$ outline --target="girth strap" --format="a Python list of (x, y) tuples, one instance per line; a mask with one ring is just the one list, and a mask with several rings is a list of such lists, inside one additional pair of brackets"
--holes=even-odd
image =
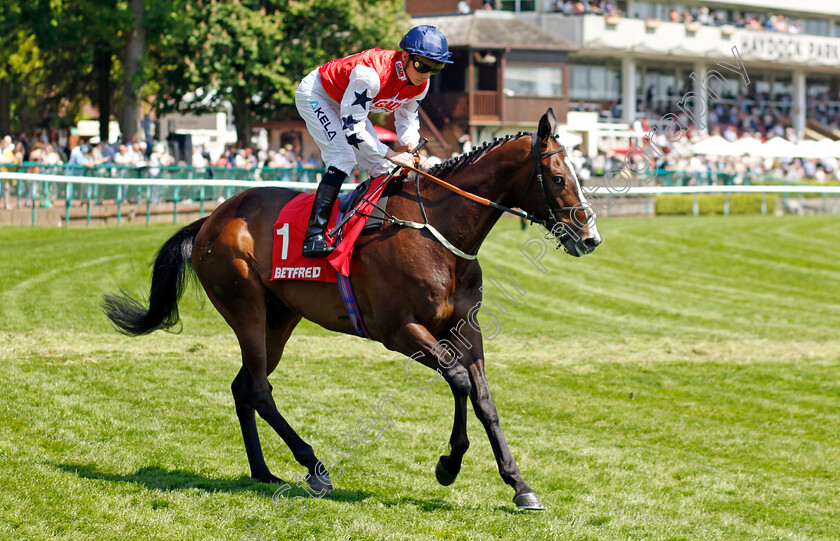
[(469, 254), (457, 248), (441, 234), (438, 230), (428, 223), (421, 223), (393, 218), (389, 220), (392, 224), (419, 230), (426, 229), (445, 247), (454, 254), (462, 258), (469, 260), (473, 260), (477, 259), (477, 255)]

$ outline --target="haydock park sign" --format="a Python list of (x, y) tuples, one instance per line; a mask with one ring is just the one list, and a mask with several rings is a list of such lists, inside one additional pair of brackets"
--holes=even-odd
[(836, 66), (840, 61), (840, 40), (836, 39), (784, 34), (768, 34), (764, 32), (742, 31), (737, 34), (740, 52), (743, 58), (750, 60), (773, 61), (782, 61), (813, 65), (827, 65)]

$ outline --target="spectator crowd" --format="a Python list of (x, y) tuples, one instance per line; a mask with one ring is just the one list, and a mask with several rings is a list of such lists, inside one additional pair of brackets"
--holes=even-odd
[[(719, 136), (730, 142), (745, 138), (755, 139), (759, 144), (773, 137), (781, 136), (791, 142), (797, 142), (794, 134), (788, 129), (781, 132), (739, 131), (730, 126), (718, 126), (710, 130), (708, 136), (700, 133), (691, 123), (684, 136), (674, 142), (664, 135), (665, 129), (656, 130), (652, 143), (663, 151), (661, 157), (649, 150), (650, 155), (657, 159), (648, 165), (658, 171), (654, 183), (660, 185), (705, 185), (744, 184), (780, 181), (794, 183), (804, 182), (833, 183), (840, 181), (840, 164), (835, 154), (829, 153), (819, 158), (763, 157), (753, 153), (737, 156), (717, 156), (694, 152), (694, 145), (711, 136)], [(629, 148), (601, 148), (595, 157), (588, 158), (576, 151), (575, 164), (580, 177), (584, 182), (591, 177), (611, 177), (624, 166), (625, 154)], [(634, 134), (651, 134), (651, 122), (646, 116), (635, 121), (631, 129)], [(632, 159), (639, 170), (644, 170), (643, 157), (635, 152)], [(646, 184), (641, 176), (633, 181), (633, 186)], [(646, 149), (652, 146), (640, 139), (637, 144)]]
[[(718, 99), (709, 99), (707, 105), (709, 129), (716, 129), (731, 134), (726, 137), (730, 141), (741, 134), (758, 132), (765, 138), (785, 135), (785, 127), (791, 123), (792, 99), (789, 94), (780, 93), (773, 95), (768, 92), (756, 92), (755, 85), (749, 87), (749, 92), (741, 91), (737, 93), (730, 91), (721, 92)], [(669, 87), (664, 97), (655, 97), (652, 86), (647, 89), (645, 96), (637, 105), (637, 110), (654, 118), (660, 118), (668, 114), (673, 114), (680, 118), (682, 125), (690, 124), (687, 113), (677, 106), (683, 96), (689, 95), (690, 88), (683, 88), (679, 95), (675, 94), (673, 88)], [(824, 120), (839, 120), (836, 102), (831, 108), (825, 107)], [(815, 106), (819, 102), (815, 100), (808, 100)], [(690, 101), (682, 107), (694, 106)], [(834, 115), (829, 117), (829, 111)]]
[[(301, 170), (320, 170), (323, 166), (316, 152), (305, 159), (290, 143), (276, 150), (256, 150), (230, 145), (215, 159), (200, 145), (194, 145), (191, 156), (184, 156), (176, 162), (174, 146), (161, 141), (148, 145), (144, 142), (118, 140), (112, 144), (102, 142), (97, 138), (71, 138), (53, 131), (39, 130), (30, 135), (23, 132), (16, 137), (6, 135), (0, 138), (0, 170), (50, 174), (84, 175), (91, 170), (105, 171), (105, 176), (128, 177), (136, 170), (141, 170), (143, 175), (154, 178), (160, 176), (164, 168), (177, 166), (211, 179), (220, 169), (246, 171), (247, 179), (262, 180), (266, 169), (285, 170), (279, 180), (312, 181), (316, 175), (296, 174)], [(11, 198), (17, 191), (18, 183), (14, 180), (3, 180), (1, 186), (0, 208), (13, 209)], [(38, 200), (39, 196), (40, 183), (32, 183), (25, 193), (27, 206)]]
[[(677, 23), (698, 23), (702, 25), (713, 26), (731, 25), (737, 28), (794, 34), (800, 34), (806, 32), (803, 20), (783, 15), (711, 8), (704, 6), (686, 6), (678, 4), (654, 5), (648, 2), (636, 2), (632, 18), (650, 18)], [(609, 16), (624, 16), (627, 2), (612, 0), (554, 0), (551, 7), (553, 11), (569, 15), (595, 14)], [(657, 17), (644, 17), (652, 14), (661, 14)]]

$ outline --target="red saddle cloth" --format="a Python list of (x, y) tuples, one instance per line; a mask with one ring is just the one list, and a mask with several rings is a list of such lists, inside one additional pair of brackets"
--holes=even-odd
[[(272, 259), (273, 269), (271, 280), (297, 279), (337, 283), (336, 272), (349, 276), (349, 269), (354, 243), (360, 234), (367, 220), (367, 215), (372, 212), (373, 206), (379, 199), (385, 186), (377, 189), (382, 180), (376, 179), (370, 183), (365, 196), (370, 202), (362, 200), (358, 206), (358, 211), (344, 224), (341, 234), (332, 241), (339, 242), (337, 247), (328, 257), (308, 258), (302, 256), (302, 246), (314, 198), (314, 193), (303, 193), (297, 196), (282, 208), (274, 226), (274, 239)], [(338, 200), (333, 206), (327, 232), (331, 231), (338, 221), (339, 205)]]

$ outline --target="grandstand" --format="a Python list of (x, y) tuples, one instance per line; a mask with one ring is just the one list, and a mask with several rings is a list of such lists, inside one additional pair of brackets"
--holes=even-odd
[[(811, 0), (737, 0), (728, 2), (604, 0), (511, 1), (483, 2), (472, 0), (470, 13), (456, 13), (456, 1), (405, 2), (416, 23), (426, 22), (449, 30), (465, 62), (446, 76), (462, 83), (463, 105), (453, 106), (451, 82), (436, 81), (432, 91), (439, 92), (424, 103), (439, 133), (462, 131), (478, 142), (534, 123), (534, 112), (518, 104), (524, 101), (551, 102), (567, 130), (581, 135), (581, 166), (596, 176), (610, 170), (610, 164), (643, 139), (662, 117), (676, 118), (687, 130), (685, 141), (667, 146), (669, 154), (656, 163), (668, 183), (740, 183), (750, 176), (763, 175), (790, 182), (809, 180), (824, 182), (839, 178), (835, 151), (824, 155), (802, 152), (783, 157), (764, 150), (721, 155), (693, 152), (693, 145), (714, 134), (731, 142), (747, 137), (761, 143), (779, 136), (793, 143), (806, 139), (834, 141), (840, 138), (840, 3)], [(494, 32), (488, 23), (466, 24), (467, 19), (499, 21), (513, 32)], [(723, 62), (734, 69), (721, 68)]]
[[(632, 122), (640, 115), (672, 111), (687, 92), (704, 92), (705, 88), (699, 84), (718, 60), (732, 57), (732, 47), (737, 47), (750, 81), (724, 75), (725, 81), (713, 76), (708, 90), (721, 97), (716, 104), (723, 108), (736, 105), (749, 114), (769, 112), (785, 127), (791, 127), (801, 136), (809, 128), (837, 139), (840, 122), (840, 79), (836, 67), (840, 61), (840, 3), (815, 0), (738, 0), (729, 2), (602, 0), (582, 2), (564, 1), (548, 2), (504, 1), (497, 4), (518, 20), (538, 28), (532, 39), (541, 41), (546, 34), (568, 41), (577, 48), (569, 57), (568, 83), (563, 90), (571, 102), (570, 110), (595, 110), (604, 118)], [(408, 2), (408, 12), (425, 19), (431, 14), (455, 13), (455, 2)], [(697, 117), (707, 125), (734, 123), (716, 107), (703, 111), (702, 102), (695, 103)], [(499, 11), (478, 10), (468, 16), (498, 16)], [(496, 41), (503, 46), (505, 37), (499, 36)], [(544, 64), (534, 57), (533, 66)], [(765, 132), (771, 125), (758, 127)]]

